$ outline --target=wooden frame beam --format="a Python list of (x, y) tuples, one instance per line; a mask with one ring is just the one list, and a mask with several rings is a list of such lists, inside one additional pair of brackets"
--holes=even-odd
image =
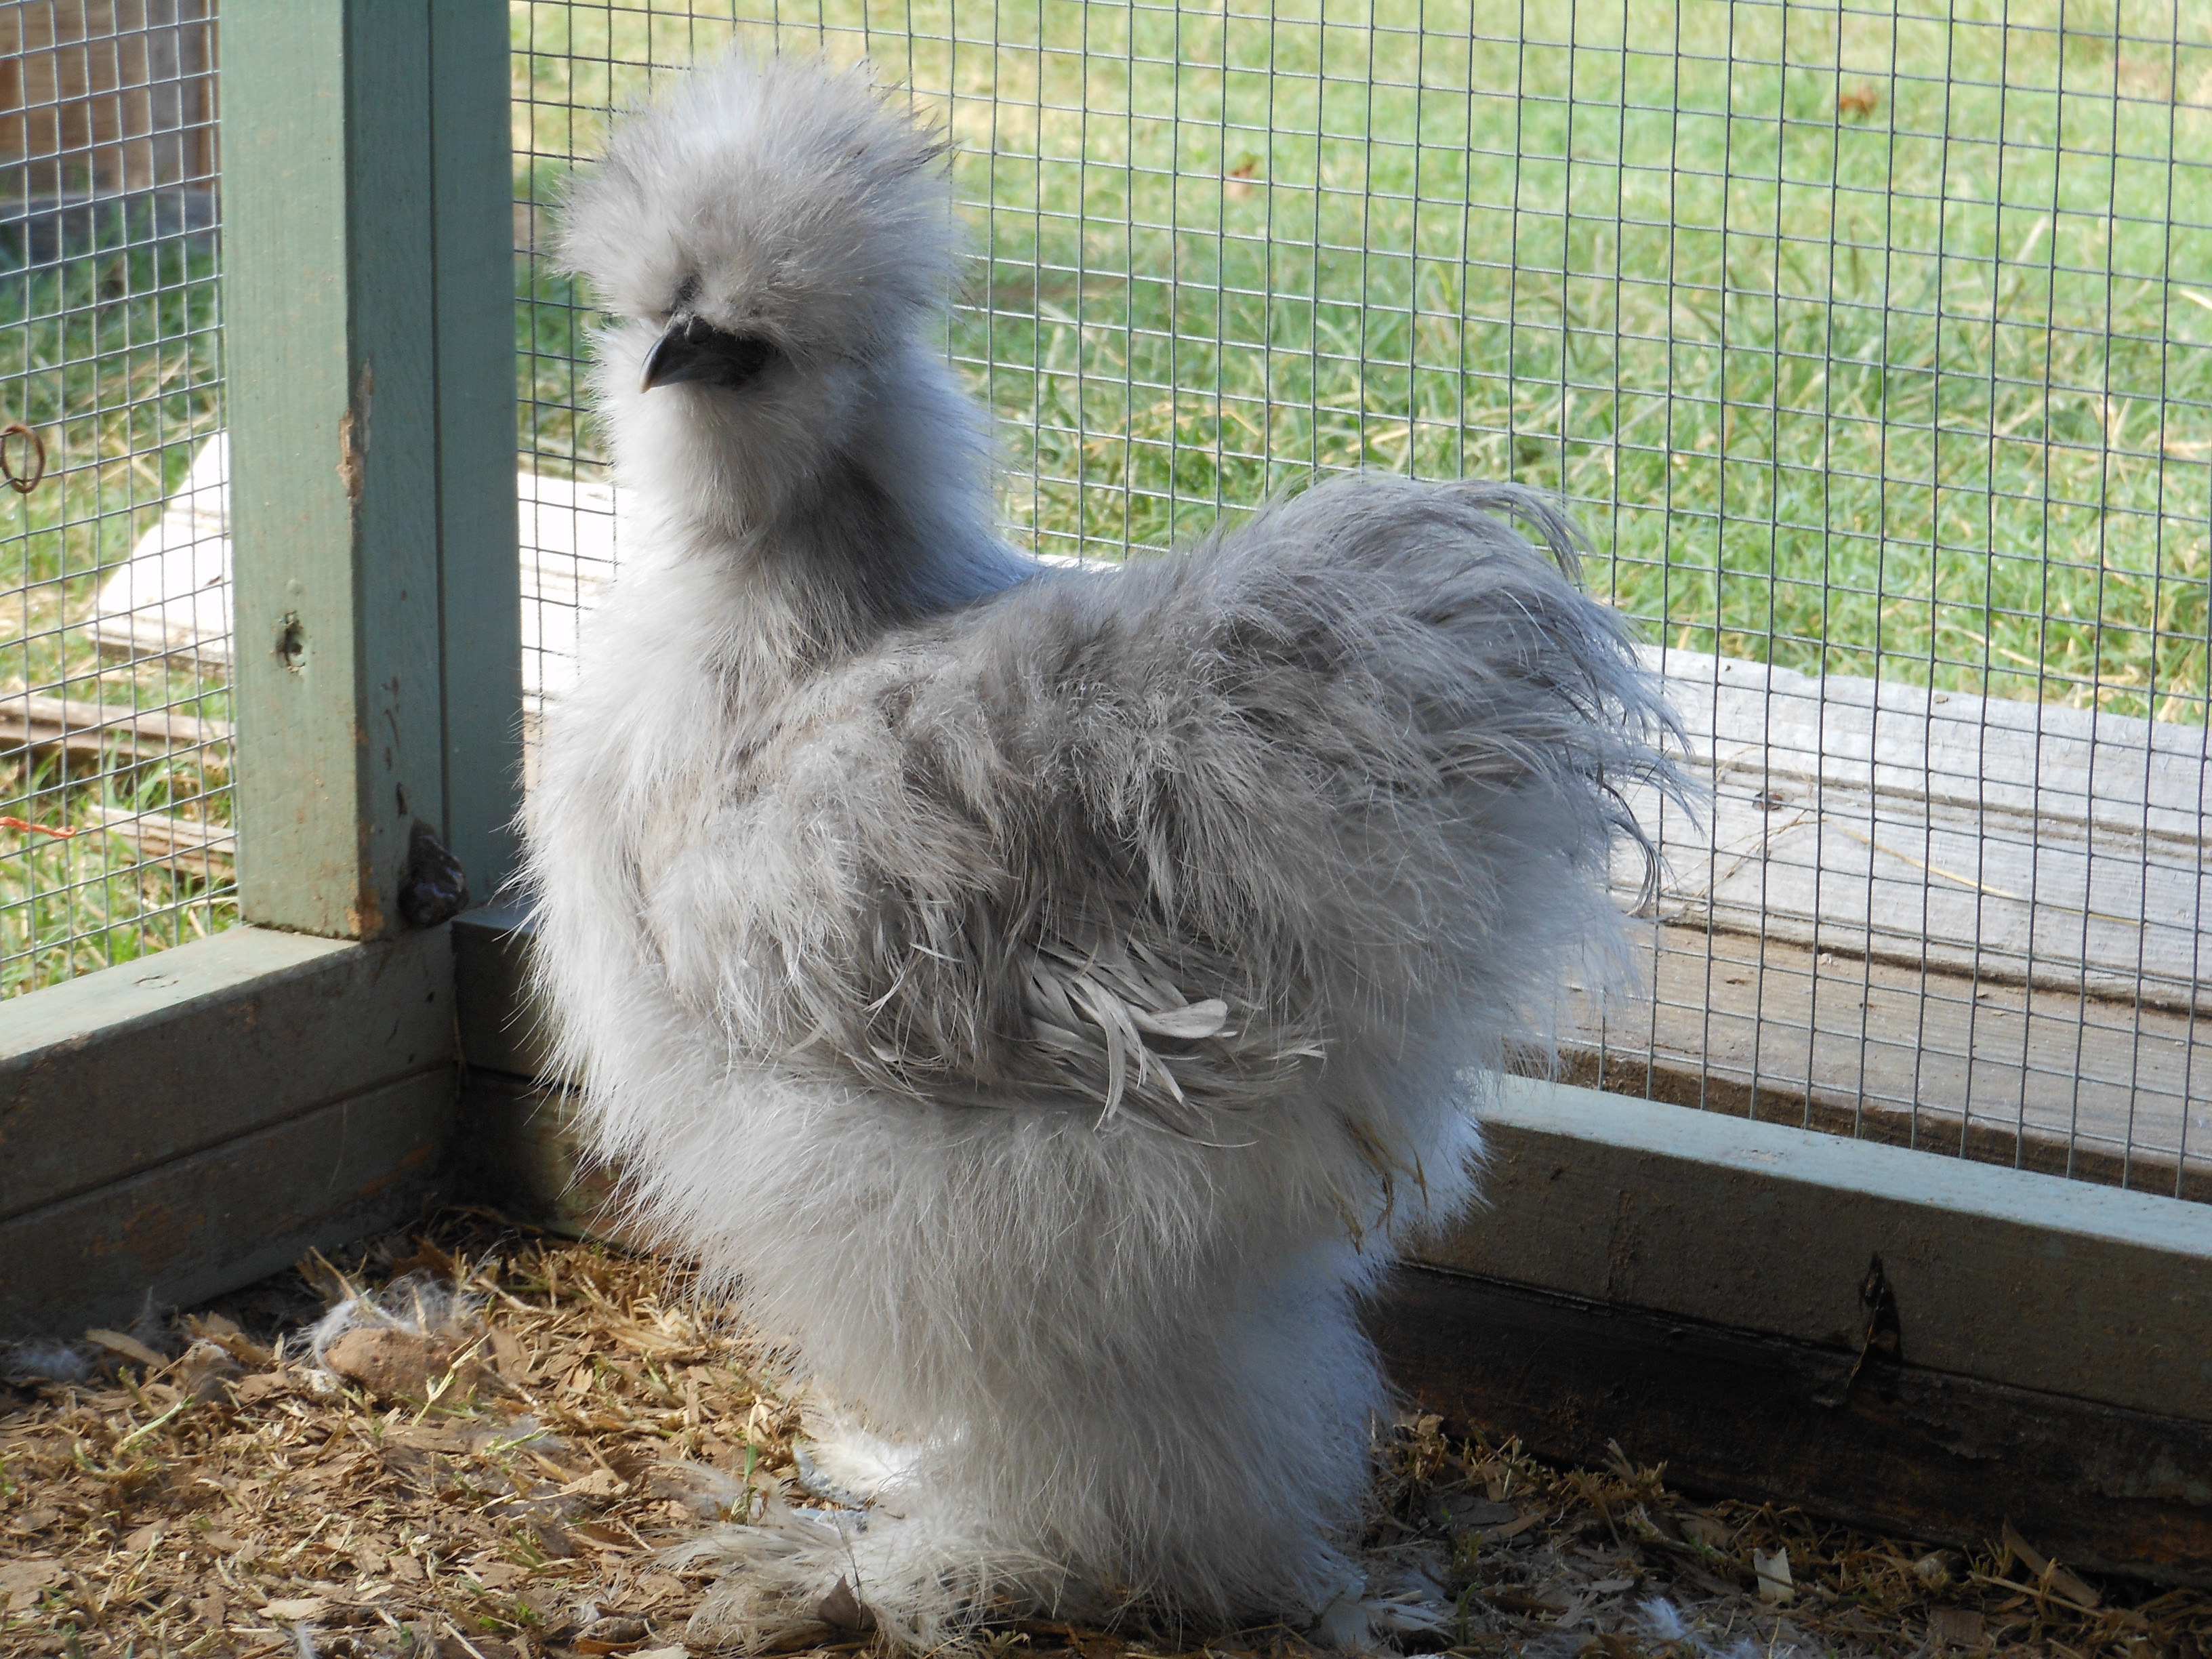
[(515, 567), (511, 217), (505, 12), (461, 0), (237, 0), (225, 16), (225, 191), (241, 905), (249, 921), (341, 938), (389, 938), (409, 925), (402, 890), (422, 868), (418, 824), (458, 856), (477, 896), (489, 894), (507, 872), (520, 777), (520, 612)]

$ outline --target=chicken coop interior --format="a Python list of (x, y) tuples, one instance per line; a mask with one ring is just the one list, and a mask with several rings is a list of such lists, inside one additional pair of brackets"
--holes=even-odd
[[(943, 131), (965, 249), (944, 354), (994, 416), (1006, 531), (1034, 554), (1103, 565), (1173, 549), (1333, 472), (1509, 479), (1559, 493), (1585, 534), (1584, 580), (1625, 614), (1680, 723), (1698, 805), (1630, 793), (1662, 857), (1656, 885), (1626, 849), (1613, 870), (1638, 986), (1570, 981), (1552, 1011), (1558, 1058), (1498, 1087), (1483, 1206), (1396, 1277), (1370, 1324), (1409, 1396), (1558, 1459), (1601, 1466), (1614, 1442), (1681, 1480), (1938, 1541), (2023, 1533), (2070, 1566), (2212, 1589), (2212, 9), (2173, 0), (7, 0), (0, 25), (0, 1341), (126, 1326), (148, 1304), (186, 1308), (454, 1203), (618, 1243), (617, 1175), (581, 1159), (555, 1054), (525, 988), (530, 919), (508, 890), (540, 718), (574, 679), (580, 624), (622, 562), (629, 520), (588, 396), (599, 301), (556, 251), (568, 181), (594, 167), (614, 112), (730, 47), (868, 61)], [(467, 907), (423, 897), (457, 863)]]

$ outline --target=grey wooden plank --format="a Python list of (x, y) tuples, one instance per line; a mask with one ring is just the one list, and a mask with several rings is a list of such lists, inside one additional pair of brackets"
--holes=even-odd
[[(1652, 653), (1713, 797), (1701, 823), (1644, 794), (1638, 815), (1657, 826), (1669, 867), (1658, 902), (1660, 916), (2053, 988), (2078, 987), (2171, 1009), (2212, 1012), (2205, 939), (2212, 921), (2212, 882), (2205, 856), (2212, 789), (2212, 751), (2204, 730), (2052, 705), (1990, 699), (1850, 677), (1813, 678), (1758, 664), (1670, 650)], [(1626, 886), (1642, 872), (1626, 855), (1618, 868)]]
[[(185, 715), (169, 707), (143, 710), (96, 700), (51, 697), (23, 691), (0, 696), (0, 759), (15, 760), (17, 750), (57, 748), (99, 763), (112, 754), (135, 758), (155, 758), (179, 748), (216, 744), (228, 741), (234, 732), (229, 722)], [(197, 764), (222, 764), (221, 757), (206, 755), (194, 757)]]
[(1632, 928), (1632, 952), (1642, 993), (1600, 998), (1578, 985), (1562, 1012), (1562, 1035), (1583, 1077), (1623, 1091), (1955, 1152), (1964, 1139), (1968, 1155), (2148, 1188), (2212, 1198), (2212, 1025), (2188, 1013), (2084, 995), (2081, 990), (1942, 973), (1917, 963), (1826, 951), (1783, 939), (1673, 924)]
[(126, 1323), (145, 1305), (185, 1306), (282, 1269), (311, 1247), (327, 1247), (410, 1220), (435, 1193), (453, 1118), (453, 1084), (449, 1070), (406, 1079), (70, 1199), (0, 1221), (0, 1337), (78, 1334), (88, 1325)]
[(451, 944), (447, 929), (427, 930), (395, 941), (362, 945), (245, 927), (0, 1003), (0, 1217), (16, 1215), (401, 1079), (428, 1073), (449, 1078), (454, 1058)]
[(1395, 1276), (1368, 1321), (1395, 1381), (1424, 1407), (1565, 1462), (1603, 1464), (1615, 1443), (1640, 1464), (1663, 1462), (1671, 1487), (1792, 1505), (1851, 1524), (1961, 1549), (1986, 1549), (2008, 1522), (2070, 1566), (2212, 1588), (2212, 1426), (1902, 1365), (1871, 1364), (1845, 1389), (1854, 1355), (1447, 1273), (1410, 1270)]
[(456, 1006), (462, 1058), (469, 1070), (505, 1073), (527, 1080), (552, 1075), (550, 1031), (531, 1000), (528, 984), (529, 920), (521, 906), (507, 903), (479, 906), (456, 918), (453, 925)]
[(1486, 1206), (1420, 1255), (1423, 1261), (1553, 1292), (1831, 1346), (1854, 1346), (1866, 1323), (1859, 1288), (1876, 1254), (1897, 1297), (1906, 1359), (1935, 1370), (2209, 1423), (2212, 1419), (2212, 1207), (1528, 1079), (1502, 1079), (1489, 1124)]
[(559, 1085), (534, 1084), (508, 1074), (471, 1071), (465, 1078), (459, 1102), (453, 1179), (455, 1188), (511, 1218), (567, 1236), (602, 1239), (634, 1248), (652, 1249), (652, 1238), (628, 1225), (616, 1173), (586, 1155), (572, 1095)]

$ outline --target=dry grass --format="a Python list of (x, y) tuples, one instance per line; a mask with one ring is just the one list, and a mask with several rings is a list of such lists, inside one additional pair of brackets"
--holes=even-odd
[[(684, 1272), (659, 1260), (514, 1231), (468, 1216), (447, 1218), (434, 1237), (384, 1239), (331, 1272), (317, 1263), (150, 1333), (164, 1352), (130, 1357), (131, 1338), (111, 1337), (97, 1369), (77, 1382), (21, 1381), (0, 1402), (0, 1655), (441, 1656), (500, 1659), (675, 1650), (707, 1579), (664, 1565), (658, 1553), (714, 1518), (808, 1498), (792, 1481), (798, 1405), (719, 1309), (695, 1304)], [(1792, 1510), (1685, 1499), (1650, 1468), (1559, 1469), (1426, 1417), (1391, 1431), (1371, 1546), (1444, 1560), (1462, 1613), (1454, 1653), (1553, 1653), (1565, 1659), (1686, 1659), (1701, 1647), (1928, 1656), (1944, 1649), (2065, 1659), (2195, 1659), (2212, 1646), (2212, 1597), (2084, 1583), (2000, 1548), (1970, 1557), (1824, 1526)], [(422, 1399), (395, 1400), (318, 1380), (298, 1332), (352, 1287), (412, 1273), (481, 1298), (481, 1309), (446, 1330)], [(1292, 1632), (1243, 1631), (1197, 1646), (1024, 1620), (988, 1629), (976, 1644), (992, 1655), (1305, 1654)], [(1680, 1613), (1680, 1627), (1654, 1623), (1644, 1605), (1663, 1596)]]

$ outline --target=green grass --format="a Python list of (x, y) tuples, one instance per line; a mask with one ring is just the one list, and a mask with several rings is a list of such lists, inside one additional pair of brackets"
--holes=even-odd
[[(36, 428), (48, 453), (46, 479), (29, 493), (0, 492), (0, 694), (25, 691), (227, 719), (227, 688), (173, 661), (103, 662), (87, 628), (101, 572), (125, 557), (183, 477), (200, 440), (221, 427), (218, 297), (214, 253), (204, 245), (176, 240), (112, 251), (33, 270), (0, 270), (0, 383), (8, 416)], [(112, 749), (100, 760), (21, 750), (0, 769), (0, 815), (79, 833), (69, 839), (0, 827), (0, 995), (13, 994), (222, 928), (236, 917), (227, 888), (143, 861), (131, 842), (94, 828), (94, 807), (230, 821), (228, 744), (139, 761)]]
[[(1361, 465), (1522, 479), (1568, 491), (1592, 533), (1594, 581), (1675, 645), (2197, 723), (2206, 718), (2212, 418), (2212, 21), (2178, 0), (1925, 0), (1928, 10), (1735, 0), (1259, 0), (1171, 8), (1041, 0), (953, 8), (948, 0), (782, 0), (783, 39), (874, 58), (949, 124), (975, 256), (946, 344), (1003, 421), (1008, 520), (1041, 548), (1106, 556), (1182, 538), (1318, 471)], [(223, 715), (225, 687), (167, 665), (101, 663), (85, 631), (99, 572), (125, 555), (221, 416), (217, 290), (211, 257), (180, 241), (0, 276), (0, 375), (7, 413), (45, 434), (53, 471), (30, 496), (0, 492), (0, 686)], [(516, 133), (523, 228), (542, 237), (568, 158), (596, 147), (605, 106), (734, 36), (771, 40), (773, 13), (517, 0)], [(43, 982), (227, 924), (234, 902), (94, 831), (66, 842), (0, 829), (0, 992)], [(228, 819), (226, 755), (132, 764), (17, 758), (0, 778), (0, 815), (77, 827), (94, 805)], [(599, 453), (577, 405), (589, 299), (532, 257), (519, 262), (525, 450), (587, 470)]]
[[(1593, 580), (1670, 643), (1784, 663), (2197, 722), (2205, 718), (2212, 441), (2212, 44), (2202, 10), (2092, 0), (1957, 0), (1942, 15), (1716, 0), (1239, 2), (1172, 9), (1079, 3), (949, 6), (787, 0), (784, 40), (873, 58), (949, 121), (977, 255), (949, 345), (1000, 415), (1013, 463), (1004, 507), (1041, 547), (1108, 556), (1182, 537), (1316, 470), (1359, 465), (1524, 479), (1569, 492), (1598, 546)], [(647, 62), (676, 63), (761, 27), (658, 19), (545, 0), (516, 6), (518, 145), (531, 195), (547, 202), (567, 155), (598, 142), (590, 107), (641, 91)], [(556, 456), (593, 453), (569, 413), (575, 296), (532, 266), (523, 313), (535, 408), (526, 441)]]

